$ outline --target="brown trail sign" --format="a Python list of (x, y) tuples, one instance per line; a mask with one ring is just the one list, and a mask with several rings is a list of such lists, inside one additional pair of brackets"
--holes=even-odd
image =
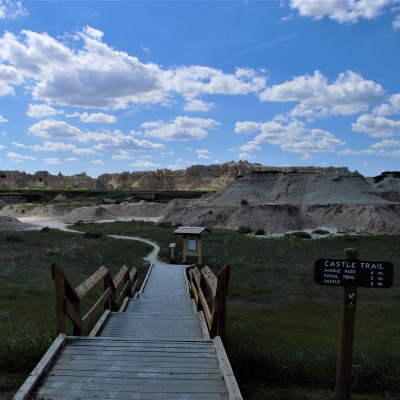
[(357, 249), (348, 248), (344, 250), (344, 259), (330, 259), (322, 258), (317, 260), (314, 265), (314, 282), (321, 285), (336, 286), (343, 286), (342, 319), (341, 323), (340, 340), (337, 367), (335, 395), (337, 400), (351, 400), (351, 386), (352, 364), (354, 331), (355, 313), (357, 301), (357, 287), (376, 288), (388, 288), (392, 286), (393, 282), (393, 264), (381, 261), (364, 261), (358, 259), (358, 253)]

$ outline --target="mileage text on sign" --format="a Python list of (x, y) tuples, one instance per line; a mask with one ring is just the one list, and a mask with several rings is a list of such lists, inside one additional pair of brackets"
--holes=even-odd
[(357, 287), (382, 288), (388, 288), (392, 286), (393, 282), (393, 264), (388, 262), (378, 261), (349, 260), (341, 259), (318, 259), (314, 265), (314, 282), (321, 285)]

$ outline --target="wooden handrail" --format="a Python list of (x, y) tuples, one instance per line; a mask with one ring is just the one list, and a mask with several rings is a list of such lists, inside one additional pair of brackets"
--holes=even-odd
[[(55, 281), (56, 317), (57, 329), (57, 333), (66, 333), (66, 317), (68, 317), (73, 325), (73, 335), (78, 336), (92, 323), (98, 312), (104, 308), (114, 311), (118, 310), (126, 296), (133, 297), (138, 288), (138, 277), (136, 268), (132, 268), (130, 273), (127, 267), (123, 266), (113, 279), (108, 269), (102, 266), (93, 274), (81, 284), (74, 288), (63, 270), (56, 262), (51, 265), (52, 275)], [(82, 299), (86, 296), (101, 282), (103, 282), (103, 292), (100, 297), (85, 315), (82, 317), (81, 304)], [(117, 290), (123, 282), (124, 285), (117, 299)]]
[[(203, 311), (205, 319), (211, 337), (220, 336), (223, 340), (225, 336), (226, 304), (226, 296), (230, 274), (230, 266), (226, 264), (219, 272), (216, 277), (210, 269), (210, 268), (206, 266), (200, 271), (196, 266), (188, 269), (189, 289), (190, 293), (195, 302), (198, 311)], [(212, 303), (211, 311), (206, 297), (208, 291), (211, 295)]]

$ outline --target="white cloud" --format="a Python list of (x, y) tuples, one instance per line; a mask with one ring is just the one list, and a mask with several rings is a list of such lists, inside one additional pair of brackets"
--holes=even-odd
[(52, 107), (49, 106), (44, 104), (29, 104), (27, 114), (28, 117), (35, 118), (41, 118), (51, 116), (59, 115), (65, 113), (61, 110), (57, 110)]
[(11, 142), (11, 143), (14, 147), (21, 148), (27, 148), (27, 146), (23, 144), (16, 142)]
[(198, 112), (206, 112), (210, 110), (214, 107), (214, 103), (207, 103), (197, 99), (189, 102), (185, 105), (184, 109), (185, 111)]
[(119, 154), (115, 154), (111, 156), (112, 159), (117, 161), (124, 160), (131, 160), (134, 158), (128, 153), (130, 152), (126, 151), (121, 150), (120, 149)]
[(205, 149), (199, 149), (195, 151), (199, 159), (210, 159), (210, 151), (209, 151)]
[(8, 122), (8, 120), (1, 115), (0, 116), (0, 123)]
[(399, 2), (399, 0), (290, 0), (290, 7), (293, 9), (297, 9), (301, 16), (310, 17), (319, 20), (326, 16), (340, 23), (351, 22), (349, 23), (354, 23), (361, 19), (371, 20), (377, 17), (386, 11), (388, 7)]
[(67, 144), (59, 142), (55, 142), (45, 141), (42, 146), (37, 144), (32, 146), (31, 147), (33, 151), (42, 152), (42, 151), (47, 152), (70, 151), (76, 154), (95, 154), (95, 151), (93, 149), (85, 148), (80, 148), (73, 144)]
[(83, 133), (81, 130), (65, 122), (51, 119), (47, 119), (39, 122), (35, 124), (28, 128), (29, 132), (36, 136), (48, 138), (73, 138), (78, 136)]
[(382, 87), (373, 81), (367, 80), (355, 72), (349, 71), (340, 74), (336, 81), (329, 85), (327, 78), (318, 71), (314, 71), (314, 75), (308, 75), (296, 77), (282, 84), (275, 85), (267, 89), (260, 94), (261, 101), (278, 102), (298, 102), (299, 104), (294, 108), (290, 114), (293, 117), (325, 117), (331, 115), (351, 115), (368, 109), (368, 106), (380, 100), (384, 97), (384, 92)]
[(356, 122), (352, 124), (352, 131), (367, 133), (369, 136), (378, 138), (389, 137), (400, 133), (400, 121), (393, 120), (380, 116), (376, 116), (369, 114), (364, 114), (359, 116)]
[(400, 140), (385, 139), (383, 140), (372, 145), (371, 144), (371, 148), (379, 149), (382, 148), (389, 148), (398, 147), (400, 150)]
[(61, 165), (62, 163), (59, 158), (44, 158), (43, 160), (46, 164), (53, 165)]
[(392, 23), (393, 29), (396, 30), (400, 30), (400, 15), (396, 16), (396, 17)]
[(240, 147), (240, 150), (246, 152), (261, 151), (261, 145), (265, 143), (271, 145), (278, 145), (282, 150), (294, 153), (301, 153), (303, 158), (309, 158), (311, 153), (328, 152), (334, 152), (338, 146), (344, 145), (344, 143), (329, 132), (318, 129), (308, 130), (304, 123), (298, 120), (293, 120), (286, 124), (275, 121), (260, 123), (248, 121), (242, 122), (237, 122), (235, 128), (235, 133), (241, 133), (245, 132), (247, 134), (254, 133), (258, 134), (253, 139)]
[(85, 123), (115, 123), (117, 118), (113, 115), (102, 113), (92, 113), (90, 114), (86, 112), (80, 114), (80, 120)]
[(21, 1), (5, 0), (0, 0), (0, 20), (10, 18), (15, 18), (23, 16), (28, 15), (27, 11), (23, 6)]
[(70, 158), (66, 158), (65, 161), (68, 162), (77, 162), (78, 160), (78, 158), (74, 157), (68, 157)]
[(370, 149), (358, 150), (346, 149), (339, 151), (338, 155), (370, 155), (377, 156), (396, 157), (400, 157), (400, 149), (392, 151), (388, 151), (383, 149), (379, 149), (369, 148)]
[(130, 164), (130, 166), (141, 168), (148, 168), (157, 167), (160, 165), (158, 164), (152, 163), (152, 162), (144, 160), (137, 160), (139, 161)]
[[(18, 69), (13, 66), (9, 65), (0, 64), (0, 97), (3, 96), (15, 94), (14, 90), (13, 85), (18, 85), (23, 83), (23, 79), (22, 75), (18, 70)], [(1, 60), (1, 54), (0, 56), (0, 62)]]
[(248, 153), (240, 153), (239, 155), (239, 159), (244, 160), (252, 159), (256, 157), (255, 156)]
[(192, 111), (205, 111), (213, 107), (212, 103), (194, 102), (199, 95), (206, 94), (243, 95), (259, 92), (265, 88), (266, 80), (262, 71), (258, 72), (252, 69), (238, 69), (233, 73), (227, 73), (213, 68), (201, 66), (163, 67), (150, 63), (143, 63), (137, 58), (122, 51), (117, 51), (103, 42), (104, 33), (88, 26), (75, 35), (74, 46), (70, 47), (65, 43), (52, 37), (46, 33), (38, 33), (24, 29), (19, 36), (7, 31), (0, 39), (0, 60), (10, 65), (2, 66), (15, 74), (14, 79), (9, 78), (3, 89), (4, 94), (11, 94), (13, 85), (20, 84), (25, 80), (29, 80), (33, 98), (50, 104), (107, 109), (121, 109), (135, 103), (168, 103), (174, 95), (182, 95), (188, 102), (186, 109)]
[(226, 74), (219, 70), (213, 68), (201, 66), (191, 66), (189, 67), (181, 67), (175, 70), (170, 70), (165, 77), (165, 84), (167, 88), (183, 95), (188, 100), (192, 100), (202, 94), (214, 94), (237, 95), (243, 95), (251, 93), (257, 93), (265, 87), (266, 82), (266, 78), (259, 75), (254, 69), (237, 69), (234, 74)]
[(98, 165), (103, 165), (104, 163), (102, 160), (98, 159), (96, 160), (92, 160), (91, 163)]
[(184, 117), (177, 117), (175, 120), (169, 123), (165, 123), (161, 121), (143, 123), (141, 126), (145, 129), (145, 134), (149, 136), (157, 137), (161, 139), (170, 141), (174, 140), (179, 141), (186, 141), (205, 138), (208, 134), (208, 130), (218, 128), (220, 124), (216, 121), (212, 119), (208, 119)]
[(240, 146), (240, 150), (245, 152), (249, 152), (260, 151), (263, 149), (261, 147), (253, 143), (247, 143), (247, 144)]
[(12, 152), (7, 152), (6, 156), (13, 162), (22, 162), (22, 160), (27, 160), (32, 161), (36, 160), (36, 158), (31, 156), (25, 156), (18, 153)]

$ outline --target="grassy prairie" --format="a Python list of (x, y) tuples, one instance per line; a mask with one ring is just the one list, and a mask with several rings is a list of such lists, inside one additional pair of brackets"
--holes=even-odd
[[(294, 237), (278, 239), (261, 239), (229, 232), (217, 231), (203, 238), (203, 259), (215, 272), (223, 264), (230, 263), (232, 267), (228, 303), (227, 349), (245, 399), (252, 400), (310, 399), (315, 400), (331, 398), (334, 385), (340, 314), (341, 288), (319, 286), (313, 283), (311, 267), (316, 259), (322, 257), (342, 258), (345, 247), (357, 247), (361, 259), (390, 261), (396, 266), (393, 289), (359, 289), (356, 323), (353, 376), (355, 400), (374, 399), (396, 399), (400, 390), (400, 316), (398, 312), (400, 301), (400, 278), (398, 271), (400, 264), (399, 236), (367, 236), (331, 238), (310, 241)], [(0, 372), (28, 371), (54, 337), (52, 285), (49, 268), (51, 261), (58, 261), (77, 284), (103, 264), (117, 269), (123, 264), (145, 267), (141, 259), (148, 250), (147, 245), (135, 242), (117, 241), (105, 238), (93, 239), (57, 231), (43, 232), (0, 233)], [(125, 235), (139, 236), (153, 240), (161, 246), (161, 259), (169, 261), (169, 242), (177, 242), (179, 250), (181, 238), (173, 235), (173, 227), (140, 222), (119, 222), (103, 224), (85, 224), (75, 227), (82, 230)], [(3, 384), (3, 390), (18, 380), (18, 376)], [(177, 260), (182, 259), (178, 251)]]
[(92, 237), (52, 230), (44, 231), (0, 232), (0, 400), (10, 398), (55, 338), (54, 283), (51, 277), (50, 265), (54, 260), (64, 268), (74, 285), (78, 285), (102, 265), (107, 266), (114, 275), (124, 263), (130, 268), (134, 266), (138, 268), (140, 277), (144, 278), (148, 265), (142, 260), (152, 249), (149, 245), (134, 241), (118, 241), (104, 236), (96, 239)]

